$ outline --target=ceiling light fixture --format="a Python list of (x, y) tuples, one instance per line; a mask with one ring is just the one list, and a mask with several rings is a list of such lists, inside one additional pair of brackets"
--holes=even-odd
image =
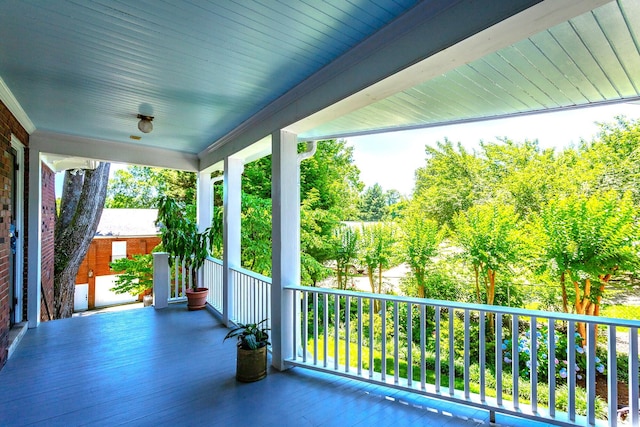
[(148, 116), (140, 114), (136, 115), (140, 120), (138, 124), (138, 128), (141, 132), (146, 133), (150, 133), (153, 129), (152, 120), (155, 118), (152, 116)]

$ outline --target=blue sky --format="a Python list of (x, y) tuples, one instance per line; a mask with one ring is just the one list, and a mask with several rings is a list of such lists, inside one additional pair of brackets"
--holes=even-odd
[(623, 115), (630, 119), (640, 119), (640, 104), (613, 104), (605, 106), (570, 110), (561, 112), (540, 114), (451, 126), (347, 138), (348, 144), (354, 147), (354, 159), (361, 172), (360, 177), (366, 186), (371, 186), (377, 182), (386, 190), (395, 189), (405, 195), (410, 195), (413, 188), (415, 170), (425, 164), (424, 145), (432, 145), (447, 138), (455, 143), (459, 141), (469, 148), (477, 147), (479, 141), (494, 141), (500, 137), (507, 137), (516, 141), (532, 140), (537, 139), (542, 148), (553, 147), (562, 148), (579, 143), (581, 139), (590, 140), (599, 132), (596, 122), (609, 122), (619, 115)]

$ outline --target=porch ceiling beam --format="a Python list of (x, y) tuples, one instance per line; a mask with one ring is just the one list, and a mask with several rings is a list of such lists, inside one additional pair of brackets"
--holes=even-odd
[(118, 142), (80, 137), (76, 136), (49, 132), (37, 131), (30, 136), (30, 148), (36, 148), (39, 152), (75, 157), (79, 157), (104, 161), (174, 169), (194, 172), (198, 171), (198, 159), (196, 155), (188, 153), (134, 144), (127, 144)]
[(275, 101), (231, 132), (213, 143), (199, 154), (201, 170), (250, 145), (276, 130), (283, 129), (298, 133), (372, 103), (495, 51), (604, 4), (609, 0), (515, 0), (507, 2), (496, 2), (492, 0), (462, 0), (453, 4), (449, 1), (441, 0), (433, 2), (421, 2), (407, 13), (324, 68)]

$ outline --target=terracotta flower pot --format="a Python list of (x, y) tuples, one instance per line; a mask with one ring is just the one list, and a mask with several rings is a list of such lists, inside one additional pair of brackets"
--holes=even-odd
[(199, 310), (204, 308), (206, 304), (206, 300), (208, 293), (208, 288), (195, 288), (197, 290), (187, 289), (186, 294), (188, 301), (187, 307), (190, 311)]
[(237, 352), (237, 361), (236, 380), (243, 382), (252, 382), (260, 380), (266, 377), (267, 373), (267, 347), (266, 346), (253, 350), (246, 350), (238, 347)]

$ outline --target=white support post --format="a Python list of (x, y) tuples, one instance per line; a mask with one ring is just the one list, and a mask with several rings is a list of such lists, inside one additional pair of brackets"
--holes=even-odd
[(153, 254), (153, 305), (155, 309), (162, 309), (168, 307), (170, 273), (169, 268), (169, 254), (165, 252), (157, 252)]
[(227, 157), (224, 163), (224, 175), (223, 190), (224, 194), (223, 237), (224, 243), (223, 248), (223, 323), (229, 327), (234, 316), (233, 309), (233, 299), (234, 291), (233, 276), (230, 269), (233, 267), (239, 267), (241, 263), (241, 177), (243, 170), (243, 164), (242, 159)]
[(42, 232), (41, 228), (42, 218), (41, 214), (42, 208), (42, 170), (40, 154), (40, 150), (36, 148), (35, 145), (29, 148), (29, 183), (28, 206), (28, 265), (27, 276), (28, 290), (27, 294), (28, 298), (27, 306), (28, 325), (30, 329), (39, 326), (41, 309), (41, 270)]
[(299, 171), (297, 148), (297, 135), (283, 130), (272, 133), (272, 140), (272, 304), (272, 365), (280, 371), (288, 368), (285, 364), (285, 360), (294, 357), (294, 342), (301, 342), (294, 339), (294, 321), (298, 323), (299, 310), (294, 311), (294, 293), (283, 290), (284, 286), (298, 284), (300, 276), (300, 194)]
[[(197, 182), (197, 196), (196, 200), (197, 210), (197, 218), (198, 228), (200, 232), (211, 226), (213, 210), (213, 189), (212, 185), (211, 172), (207, 170), (198, 173)], [(207, 287), (207, 285), (204, 281), (204, 269), (202, 267), (197, 273), (198, 287)]]

